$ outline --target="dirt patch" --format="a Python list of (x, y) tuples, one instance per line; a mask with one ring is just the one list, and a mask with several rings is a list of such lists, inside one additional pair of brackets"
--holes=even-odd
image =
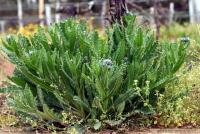
[[(0, 93), (0, 126), (2, 126), (4, 124), (9, 124), (12, 119), (10, 118), (13, 117), (14, 117), (14, 113), (11, 111), (6, 102), (6, 100), (9, 95), (9, 94)], [(5, 119), (9, 119), (8, 118), (10, 119), (6, 121)], [(4, 119), (5, 121), (6, 122), (3, 121)]]
[(3, 87), (8, 84), (5, 82), (7, 80), (7, 76), (11, 76), (13, 74), (15, 67), (15, 65), (9, 62), (5, 56), (0, 52), (0, 87)]
[(1, 73), (7, 76), (11, 76), (13, 73), (15, 66), (7, 60), (5, 58), (1, 57), (0, 58), (0, 69)]
[(200, 134), (200, 129), (149, 129), (149, 130), (142, 132), (132, 132), (128, 134)]

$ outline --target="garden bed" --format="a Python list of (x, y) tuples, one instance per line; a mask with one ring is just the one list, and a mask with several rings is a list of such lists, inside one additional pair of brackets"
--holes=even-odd
[[(35, 134), (35, 132), (31, 131), (24, 131), (25, 128), (21, 126), (15, 125), (15, 124), (20, 121), (18, 120), (16, 115), (10, 110), (6, 103), (6, 99), (8, 96), (8, 94), (2, 93), (0, 95), (0, 127), (1, 125), (0, 132), (2, 134), (8, 134), (6, 133), (13, 134)], [(124, 134), (198, 134), (200, 133), (200, 129), (192, 128), (192, 126), (186, 126), (182, 128), (172, 128), (168, 129), (164, 128), (147, 128), (133, 127), (133, 128), (129, 130), (125, 128), (122, 129), (122, 128), (116, 131), (114, 130), (106, 130), (96, 133), (97, 134), (115, 134), (119, 133)], [(40, 131), (40, 133), (44, 133), (49, 134), (52, 132), (43, 131)], [(64, 133), (62, 132), (57, 132), (60, 133)], [(89, 133), (93, 134), (92, 132)]]
[[(14, 66), (8, 62), (1, 62), (0, 68), (3, 72), (0, 80), (6, 80), (6, 76), (10, 76), (17, 90), (8, 87), (9, 92), (9, 105), (17, 113), (13, 113), (5, 102), (8, 94), (0, 94), (0, 113), (2, 132), (29, 130), (29, 132), (64, 132), (69, 130), (69, 133), (76, 133), (83, 130), (87, 130), (91, 133), (107, 134), (114, 133), (128, 133), (153, 134), (159, 133), (163, 134), (168, 133), (200, 133), (198, 129), (200, 121), (199, 111), (200, 85), (199, 72), (200, 68), (199, 61), (199, 50), (195, 43), (190, 46), (188, 38), (172, 42), (157, 41), (151, 31), (145, 29), (134, 22), (135, 18), (132, 16), (127, 16), (127, 23), (128, 27), (123, 27), (118, 24), (109, 29), (103, 38), (96, 32), (88, 31), (84, 24), (80, 24), (71, 19), (51, 26), (48, 31), (44, 28), (40, 28), (38, 32), (32, 36), (10, 36), (5, 42), (5, 47), (12, 62), (17, 66), (13, 76)], [(0, 86), (6, 86), (8, 82), (3, 82)]]

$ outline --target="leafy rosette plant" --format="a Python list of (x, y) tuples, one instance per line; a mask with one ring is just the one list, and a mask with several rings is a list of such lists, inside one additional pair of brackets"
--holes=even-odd
[(11, 36), (4, 41), (4, 50), (10, 57), (11, 61), (16, 64), (15, 76), (9, 78), (20, 88), (20, 92), (12, 97), (9, 101), (12, 107), (18, 111), (26, 114), (40, 120), (58, 122), (62, 123), (63, 113), (69, 113), (82, 123), (93, 124), (96, 130), (103, 124), (116, 125), (120, 124), (123, 120), (132, 115), (136, 114), (149, 114), (153, 112), (155, 103), (157, 99), (156, 93), (165, 90), (165, 85), (173, 80), (176, 76), (175, 74), (184, 61), (188, 44), (168, 43), (170, 42), (161, 43), (157, 42), (152, 32), (135, 23), (135, 16), (128, 15), (124, 18), (126, 22), (126, 27), (116, 23), (112, 27), (107, 29), (106, 34), (106, 39), (101, 39), (96, 31), (89, 32), (84, 24), (80, 24), (71, 19), (58, 23), (54, 24), (46, 31), (42, 28), (33, 36), (28, 38), (22, 35), (16, 36)]

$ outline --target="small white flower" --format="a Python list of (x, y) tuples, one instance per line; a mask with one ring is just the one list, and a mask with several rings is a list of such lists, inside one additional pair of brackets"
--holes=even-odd
[(138, 83), (138, 80), (134, 80), (134, 83)]
[(32, 55), (33, 51), (29, 51), (29, 54)]
[(138, 80), (134, 80), (134, 82), (133, 86), (136, 86), (137, 88), (138, 84)]
[(150, 82), (151, 81), (146, 81), (146, 85), (149, 86)]
[(8, 34), (7, 39), (11, 39), (11, 35), (9, 35)]

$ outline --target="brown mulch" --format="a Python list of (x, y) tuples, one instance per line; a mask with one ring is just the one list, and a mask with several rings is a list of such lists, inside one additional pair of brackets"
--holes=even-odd
[[(3, 122), (4, 122), (8, 124), (0, 124), (1, 125), (0, 128), (0, 134), (24, 134), (21, 128), (12, 126), (12, 122), (13, 123), (16, 123), (17, 119), (17, 117), (16, 117), (14, 112), (11, 111), (6, 102), (6, 100), (9, 95), (9, 94), (0, 93), (0, 118), (1, 118)], [(9, 119), (12, 118), (13, 118), (13, 120)], [(1, 120), (0, 121), (2, 123)], [(10, 122), (11, 124), (9, 124)]]
[(1, 107), (2, 108), (5, 104), (5, 102), (7, 95), (8, 94), (1, 94), (0, 92), (0, 111), (2, 111)]

